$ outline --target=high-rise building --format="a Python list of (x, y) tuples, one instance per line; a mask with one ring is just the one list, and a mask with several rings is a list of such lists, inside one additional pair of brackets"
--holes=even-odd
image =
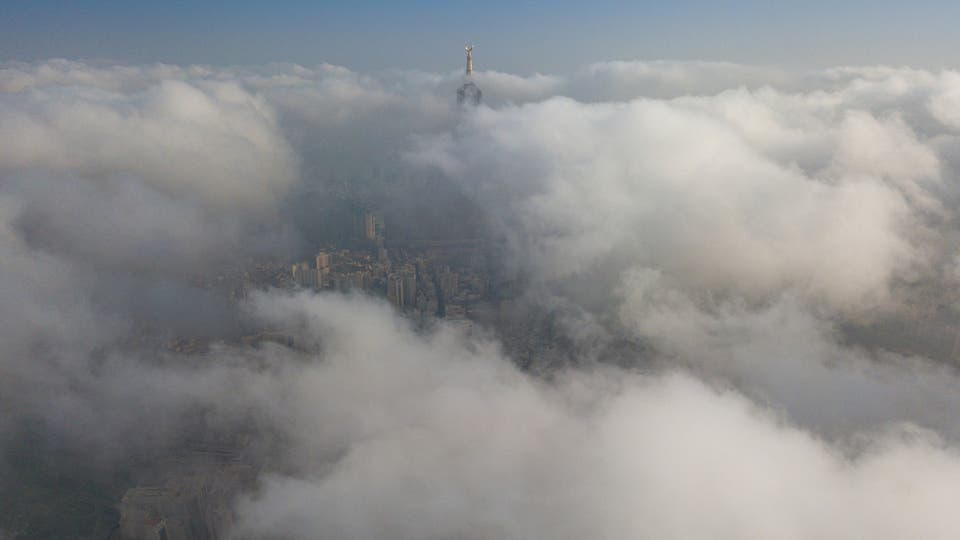
[(363, 211), (360, 216), (361, 234), (365, 239), (381, 244), (385, 236), (385, 224), (381, 215), (377, 212)]
[(456, 294), (459, 288), (459, 274), (451, 269), (447, 266), (443, 266), (438, 270), (437, 275), (438, 283), (444, 298), (451, 298)]
[(369, 288), (372, 283), (372, 277), (370, 272), (363, 270), (358, 270), (350, 272), (331, 274), (331, 287), (344, 292), (352, 290), (364, 290)]
[(321, 250), (316, 256), (316, 260), (317, 286), (320, 288), (326, 288), (330, 286), (330, 277), (333, 260), (333, 254)]
[(392, 273), (387, 278), (387, 298), (392, 304), (399, 308), (404, 308), (404, 282), (403, 275), (398, 273)]
[(310, 267), (309, 263), (303, 262), (293, 265), (292, 272), (294, 282), (305, 287), (319, 287), (320, 285), (318, 271)]
[(403, 286), (403, 306), (416, 307), (417, 289), (417, 279), (415, 271), (412, 265), (408, 265), (403, 268), (402, 274)]
[(332, 264), (332, 254), (324, 251), (320, 251), (316, 256), (316, 264), (318, 270), (329, 270)]
[(478, 86), (473, 82), (473, 64), (472, 55), (473, 45), (465, 45), (466, 61), (465, 83), (457, 90), (457, 101), (461, 106), (465, 105), (474, 106), (479, 105), (482, 98), (482, 93)]

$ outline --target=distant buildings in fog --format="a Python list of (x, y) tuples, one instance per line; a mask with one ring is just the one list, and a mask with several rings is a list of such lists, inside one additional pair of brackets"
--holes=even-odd
[(361, 219), (363, 231), (363, 237), (367, 240), (377, 243), (379, 245), (384, 242), (386, 228), (382, 217), (379, 213), (366, 211), (361, 213)]
[(384, 265), (375, 262), (369, 253), (346, 250), (337, 251), (320, 251), (315, 257), (316, 266), (312, 267), (308, 262), (295, 263), (292, 267), (293, 281), (300, 286), (321, 289), (335, 289), (345, 291), (352, 289), (370, 289), (373, 285), (373, 279), (377, 275), (386, 273)]
[(415, 256), (398, 255), (394, 261), (376, 256), (369, 250), (326, 250), (318, 252), (314, 258), (315, 266), (305, 261), (292, 265), (292, 279), (300, 287), (342, 291), (360, 291), (384, 297), (399, 310), (415, 314), (423, 318), (441, 317), (453, 319), (467, 318), (472, 306), (487, 299), (489, 291), (489, 280), (485, 273), (469, 268), (454, 269), (449, 265), (436, 262), (449, 258), (449, 251), (439, 248), (426, 250)]
[(293, 265), (293, 276), (294, 282), (300, 285), (310, 287), (317, 287), (321, 286), (320, 276), (318, 272), (310, 267), (309, 263), (304, 262)]

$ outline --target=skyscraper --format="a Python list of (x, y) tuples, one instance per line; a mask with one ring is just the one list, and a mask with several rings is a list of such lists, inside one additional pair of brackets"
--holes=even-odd
[(482, 93), (478, 86), (473, 81), (473, 64), (472, 55), (473, 45), (465, 45), (466, 61), (465, 83), (457, 90), (457, 102), (462, 106), (466, 105), (475, 106), (479, 104), (482, 97)]

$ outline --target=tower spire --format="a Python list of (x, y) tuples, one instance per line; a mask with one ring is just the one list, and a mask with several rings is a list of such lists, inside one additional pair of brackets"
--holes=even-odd
[(472, 54), (473, 46), (468, 44), (464, 47), (466, 54), (466, 75), (464, 83), (457, 91), (457, 101), (461, 106), (466, 105), (475, 106), (480, 103), (482, 95), (481, 91), (472, 78), (473, 70)]

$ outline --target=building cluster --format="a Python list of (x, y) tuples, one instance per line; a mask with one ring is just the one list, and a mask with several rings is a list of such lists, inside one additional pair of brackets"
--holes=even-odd
[(308, 262), (301, 262), (293, 265), (292, 276), (295, 283), (300, 286), (318, 289), (332, 289), (345, 292), (356, 289), (361, 290), (367, 290), (375, 287), (375, 280), (383, 281), (389, 267), (389, 262), (380, 261), (368, 252), (345, 249), (338, 250), (326, 250), (318, 252), (314, 258), (315, 264)]
[(327, 249), (317, 252), (313, 262), (300, 262), (292, 265), (292, 278), (297, 285), (318, 290), (357, 291), (384, 297), (399, 310), (425, 319), (435, 317), (454, 319), (463, 319), (468, 317), (473, 307), (489, 298), (489, 279), (485, 272), (469, 267), (457, 267), (449, 264), (451, 250), (441, 248), (423, 249), (412, 255), (399, 249), (389, 257), (383, 247), (382, 240), (376, 243), (376, 253), (371, 250)]
[(281, 261), (250, 259), (239, 262), (226, 262), (205, 273), (199, 273), (189, 277), (191, 285), (206, 290), (215, 291), (225, 297), (239, 300), (247, 297), (250, 291), (260, 289), (265, 286), (282, 287), (287, 287), (292, 283), (288, 265)]

